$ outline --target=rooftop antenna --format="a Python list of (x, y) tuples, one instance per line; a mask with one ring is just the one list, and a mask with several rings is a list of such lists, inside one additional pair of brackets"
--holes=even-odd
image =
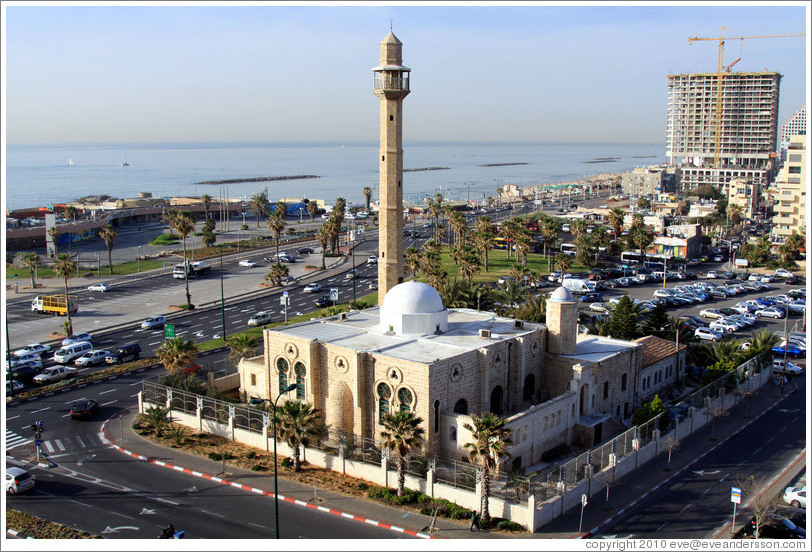
[(390, 17), (390, 31), (394, 30), (392, 29), (393, 19), (394, 18)]

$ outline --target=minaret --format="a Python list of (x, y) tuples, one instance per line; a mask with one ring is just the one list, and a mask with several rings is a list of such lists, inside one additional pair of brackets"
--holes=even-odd
[(379, 295), (378, 304), (382, 305), (386, 293), (394, 286), (403, 282), (404, 277), (403, 216), (403, 199), (402, 100), (409, 92), (410, 69), (402, 65), (402, 44), (391, 31), (380, 44), (380, 65), (372, 69), (374, 73), (374, 93), (380, 100), (379, 220), (379, 250), (378, 273)]

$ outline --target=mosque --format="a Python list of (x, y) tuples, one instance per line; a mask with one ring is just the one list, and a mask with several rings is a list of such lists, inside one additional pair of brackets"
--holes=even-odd
[(381, 43), (381, 62), (375, 71), (374, 91), (381, 101), (381, 152), (380, 163), (379, 306), (265, 330), (263, 356), (240, 362), (240, 395), (274, 400), (283, 388), (294, 382), (298, 387), (281, 399), (306, 401), (321, 410), (325, 422), (332, 428), (367, 438), (379, 439), (383, 414), (409, 410), (423, 419), (425, 453), (455, 458), (468, 458), (463, 445), (471, 439), (463, 425), (470, 422), (470, 414), (492, 412), (508, 419), (514, 442), (509, 449), (515, 467), (536, 465), (561, 446), (590, 447), (621, 431), (623, 419), (647, 397), (676, 382), (684, 361), (684, 347), (677, 353), (673, 343), (652, 336), (633, 341), (581, 334), (577, 330), (577, 302), (566, 288), (557, 288), (548, 299), (546, 324), (532, 323), (477, 310), (445, 308), (437, 291), (423, 282), (403, 281), (402, 236), (402, 100), (409, 91), (409, 69), (402, 65), (400, 41), (391, 32)]

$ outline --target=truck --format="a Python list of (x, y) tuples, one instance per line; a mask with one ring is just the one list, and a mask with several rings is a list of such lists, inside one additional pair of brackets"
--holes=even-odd
[(188, 270), (188, 277), (192, 277), (205, 274), (210, 271), (211, 266), (206, 264), (204, 261), (187, 261), (184, 263), (175, 265), (172, 273), (174, 278), (179, 279), (184, 279)]
[(584, 294), (591, 293), (596, 291), (596, 284), (586, 279), (572, 278), (564, 278), (562, 282), (562, 286), (574, 294)]
[(75, 378), (78, 373), (77, 369), (73, 367), (61, 366), (48, 367), (41, 373), (37, 375), (33, 378), (33, 382), (38, 385), (45, 385), (55, 383), (67, 379)]
[(32, 312), (49, 314), (54, 315), (66, 316), (69, 312), (74, 315), (78, 310), (78, 302), (73, 298), (68, 298), (64, 295), (44, 295), (42, 296), (37, 296), (32, 300), (31, 307)]

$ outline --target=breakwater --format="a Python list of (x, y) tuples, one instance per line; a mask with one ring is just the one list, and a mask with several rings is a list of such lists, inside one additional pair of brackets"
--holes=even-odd
[(319, 175), (293, 175), (289, 176), (273, 176), (248, 178), (226, 179), (208, 181), (196, 182), (195, 185), (213, 185), (228, 184), (245, 183), (262, 182), (305, 179), (319, 178)]

